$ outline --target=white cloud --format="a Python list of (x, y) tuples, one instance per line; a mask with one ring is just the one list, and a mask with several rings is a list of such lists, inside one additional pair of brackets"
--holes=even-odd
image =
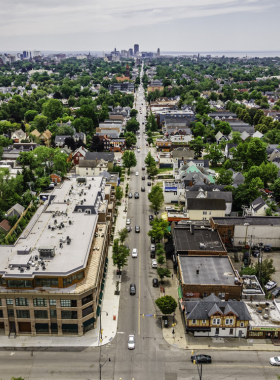
[(172, 2), (165, 0), (79, 0), (38, 0), (13, 1), (0, 0), (0, 37), (23, 35), (38, 35), (80, 33), (93, 33), (96, 39), (103, 32), (111, 32), (124, 29), (173, 22), (180, 19), (196, 18), (240, 12), (260, 12), (277, 4), (272, 0), (261, 1), (256, 0), (172, 0)]

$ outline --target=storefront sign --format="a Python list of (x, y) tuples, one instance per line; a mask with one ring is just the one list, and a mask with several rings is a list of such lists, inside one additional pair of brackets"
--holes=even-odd
[(280, 331), (280, 326), (279, 328), (275, 327), (251, 327), (251, 331)]
[(185, 298), (200, 298), (200, 293), (192, 292), (186, 292), (184, 295)]

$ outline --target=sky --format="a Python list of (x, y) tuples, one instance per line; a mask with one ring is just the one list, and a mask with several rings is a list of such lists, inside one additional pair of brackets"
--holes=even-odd
[(279, 50), (279, 43), (280, 31), (278, 26), (280, 14), (280, 0), (133, 0), (0, 0), (0, 51), (13, 51), (34, 50), (47, 51), (112, 51), (115, 47), (119, 50), (132, 48), (135, 43), (140, 44), (140, 51), (155, 51), (158, 47), (163, 51), (199, 52), (236, 51), (264, 51)]

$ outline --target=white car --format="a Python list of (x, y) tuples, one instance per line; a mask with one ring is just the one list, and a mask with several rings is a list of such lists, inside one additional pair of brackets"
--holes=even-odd
[(152, 260), (152, 264), (151, 262), (152, 268), (157, 268), (157, 261), (156, 260)]
[(137, 254), (138, 252), (136, 248), (133, 248), (132, 252), (132, 256), (133, 258), (137, 258)]
[(128, 340), (128, 349), (132, 350), (135, 349), (135, 336), (133, 335), (129, 335)]
[(270, 364), (275, 366), (279, 366), (280, 364), (280, 357), (273, 357), (271, 358), (270, 359)]
[(126, 220), (126, 225), (130, 225), (131, 224), (131, 220), (129, 219)]
[(276, 287), (277, 286), (277, 282), (273, 281), (270, 281), (264, 286), (267, 291), (268, 291)]
[(134, 174), (137, 176), (140, 174), (137, 172)]

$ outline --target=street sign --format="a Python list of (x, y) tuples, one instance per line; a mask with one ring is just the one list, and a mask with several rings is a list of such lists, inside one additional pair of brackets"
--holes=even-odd
[(153, 314), (145, 314), (146, 317), (153, 317), (155, 315)]

